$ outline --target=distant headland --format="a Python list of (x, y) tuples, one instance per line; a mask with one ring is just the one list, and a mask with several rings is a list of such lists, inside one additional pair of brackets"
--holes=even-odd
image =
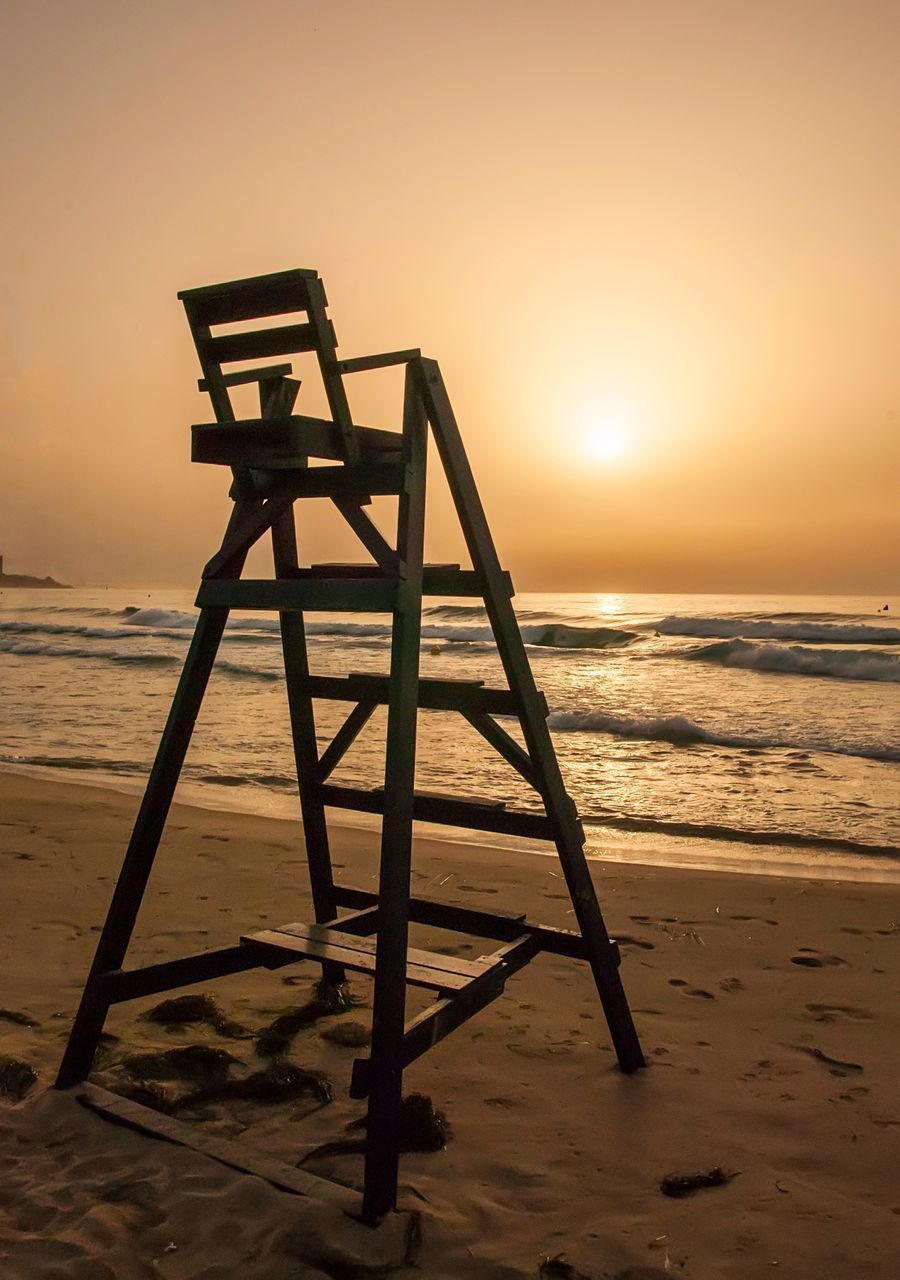
[(3, 556), (0, 554), (0, 589), (7, 588), (46, 588), (71, 589), (70, 584), (61, 583), (49, 576), (42, 578), (21, 574), (8, 574), (4, 572)]

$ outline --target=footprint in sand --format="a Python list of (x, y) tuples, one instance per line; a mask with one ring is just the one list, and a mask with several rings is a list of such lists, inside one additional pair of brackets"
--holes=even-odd
[(852, 1006), (831, 1005), (820, 1003), (808, 1003), (805, 1007), (816, 1021), (829, 1023), (843, 1018), (853, 1021), (871, 1021), (873, 1016), (869, 1011)]
[(837, 955), (825, 955), (817, 952), (810, 948), (799, 948), (800, 954), (791, 957), (791, 963), (803, 967), (814, 968), (836, 966), (847, 966), (847, 961)]
[(616, 933), (614, 939), (618, 944), (629, 946), (635, 946), (641, 949), (648, 950), (655, 949), (655, 945), (647, 940), (630, 935), (621, 933)]
[(737, 977), (730, 977), (721, 980), (719, 984), (720, 989), (726, 992), (734, 992), (746, 989), (744, 983)]
[(678, 978), (669, 978), (668, 982), (671, 986), (684, 989), (683, 993), (692, 997), (711, 1000), (717, 999), (714, 994), (704, 989), (698, 988), (691, 988), (686, 980)]

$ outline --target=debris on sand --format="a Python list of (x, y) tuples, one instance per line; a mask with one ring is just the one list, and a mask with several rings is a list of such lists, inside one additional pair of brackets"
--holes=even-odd
[(221, 1083), (227, 1080), (231, 1066), (239, 1060), (224, 1050), (206, 1045), (191, 1045), (162, 1051), (141, 1052), (124, 1057), (119, 1064), (125, 1072), (133, 1078), (142, 1082), (153, 1080), (186, 1080), (199, 1085), (211, 1085)]
[(171, 1113), (174, 1109), (177, 1099), (173, 1090), (160, 1081), (123, 1081), (117, 1082), (112, 1092), (141, 1105), (165, 1114)]
[[(402, 1100), (400, 1114), (399, 1148), (401, 1152), (435, 1152), (444, 1149), (452, 1131), (444, 1113), (435, 1108), (430, 1097), (414, 1092)], [(367, 1150), (367, 1139), (363, 1137), (333, 1141), (321, 1145), (306, 1153), (298, 1163), (298, 1167), (315, 1158), (344, 1154), (361, 1154)], [(348, 1130), (366, 1129), (368, 1118), (362, 1117), (347, 1125)]]
[(717, 1166), (709, 1170), (687, 1174), (670, 1174), (663, 1178), (660, 1184), (660, 1189), (665, 1195), (675, 1198), (679, 1198), (692, 1194), (700, 1189), (725, 1185), (736, 1176), (736, 1172), (728, 1172)]
[(302, 1005), (289, 1010), (275, 1018), (273, 1022), (259, 1034), (256, 1044), (256, 1052), (260, 1057), (272, 1059), (281, 1057), (289, 1051), (294, 1037), (301, 1031), (323, 1018), (346, 1012), (359, 1004), (359, 1000), (353, 996), (347, 983), (333, 983), (323, 979), (316, 984), (312, 998)]
[(210, 995), (204, 993), (174, 997), (163, 1001), (142, 1015), (146, 1020), (170, 1027), (201, 1023), (208, 1025), (221, 1035), (231, 1038), (248, 1038), (251, 1033), (244, 1027), (228, 1018)]
[(322, 1030), (321, 1035), (323, 1039), (342, 1046), (352, 1048), (361, 1048), (367, 1046), (371, 1040), (371, 1032), (369, 1027), (357, 1020), (348, 1020), (339, 1022)]
[(308, 1069), (289, 1063), (280, 1062), (271, 1065), (242, 1079), (227, 1079), (179, 1099), (176, 1105), (180, 1108), (237, 1099), (244, 1099), (270, 1103), (277, 1103), (310, 1094), (323, 1104), (330, 1103), (333, 1096), (331, 1082), (323, 1072)]
[(27, 1094), (37, 1081), (37, 1074), (30, 1064), (15, 1058), (5, 1055), (0, 1055), (0, 1095), (10, 1099), (15, 1102), (21, 1101)]
[(591, 1280), (586, 1274), (578, 1270), (570, 1263), (566, 1259), (564, 1254), (559, 1254), (551, 1257), (545, 1257), (542, 1261), (539, 1268), (539, 1280)]
[(19, 1011), (4, 1008), (0, 1008), (0, 1021), (4, 1021), (28, 1028), (37, 1028), (40, 1024), (34, 1019), (28, 1015)]

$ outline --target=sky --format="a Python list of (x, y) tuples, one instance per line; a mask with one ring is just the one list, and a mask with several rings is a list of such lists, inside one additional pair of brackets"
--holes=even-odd
[[(900, 146), (900, 7), (895, 0), (451, 0), (308, 0), (4, 0), (0, 5), (0, 457), (0, 549), (9, 572), (49, 573), (75, 584), (191, 586), (219, 541), (229, 509), (227, 472), (189, 464), (189, 424), (212, 420), (177, 290), (297, 266), (323, 275), (343, 357), (416, 346), (440, 361), (502, 558), (520, 590), (874, 592), (900, 591)], [(355, 376), (349, 391), (357, 422), (399, 427), (401, 383), (395, 371)], [(353, 542), (316, 502), (300, 525), (302, 554), (312, 560), (353, 556)], [(428, 557), (457, 560), (463, 552), (447, 497), (436, 483), (429, 510)], [(305, 377), (297, 411), (323, 412), (321, 393)]]

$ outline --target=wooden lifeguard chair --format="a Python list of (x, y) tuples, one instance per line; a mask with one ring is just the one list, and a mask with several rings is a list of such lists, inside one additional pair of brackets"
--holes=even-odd
[[(216, 422), (193, 427), (192, 460), (231, 467), (234, 504), (221, 546), (204, 569), (197, 599), (199, 617), (58, 1076), (58, 1087), (67, 1088), (88, 1077), (110, 1005), (250, 969), (314, 960), (332, 982), (350, 971), (374, 976), (371, 1055), (354, 1062), (350, 1096), (369, 1099), (363, 1213), (373, 1223), (396, 1206), (399, 1154), (398, 1126), (404, 1069), (501, 993), (508, 978), (542, 951), (589, 962), (622, 1071), (631, 1072), (645, 1063), (620, 978), (618, 945), (608, 936), (585, 857), (583, 830), (563, 782), (546, 722), (547, 703), (537, 690), (512, 606), (513, 584), (499, 562), (438, 364), (415, 350), (341, 360), (319, 274), (299, 269), (181, 292)], [(132, 969), (123, 968), (133, 928), (230, 610), (277, 611), (315, 921), (249, 932), (231, 947)], [(579, 931), (553, 929), (517, 916), (410, 895), (413, 819), (555, 842)], [(419, 707), (460, 713), (535, 791), (538, 808), (516, 812), (496, 802), (414, 792), (417, 716)], [(473, 597), (483, 600), (509, 687), (495, 690), (475, 681), (419, 679), (422, 596)], [(303, 616), (316, 611), (359, 611), (393, 616), (390, 671), (383, 675), (321, 675), (310, 671)], [(325, 813), (328, 806), (382, 814), (379, 892), (334, 882)], [(368, 564), (299, 567), (293, 504), (307, 497), (331, 499), (370, 555)], [(423, 564), (427, 434), (431, 428), (473, 567)], [(360, 427), (352, 421), (343, 376), (392, 365), (406, 366), (401, 432)], [(384, 786), (372, 790), (333, 784), (328, 777), (380, 703), (388, 705)], [(299, 386), (288, 363), (226, 372), (223, 367), (301, 352), (316, 352), (331, 415), (328, 420), (293, 413)], [(411, 921), (495, 941), (499, 948), (472, 961), (408, 947)], [(320, 697), (353, 704), (327, 750), (317, 750), (313, 702)], [(392, 546), (364, 510), (371, 495), (398, 496), (397, 540)], [(240, 577), (250, 547), (271, 532), (275, 579), (250, 580)], [(236, 422), (228, 389), (249, 382), (259, 386), (260, 417)], [(423, 1013), (405, 1022), (406, 984), (432, 991), (436, 999)], [(298, 322), (216, 335), (218, 326), (297, 314)], [(525, 748), (498, 723), (497, 715), (518, 718)], [(309, 467), (310, 457), (332, 464)]]

